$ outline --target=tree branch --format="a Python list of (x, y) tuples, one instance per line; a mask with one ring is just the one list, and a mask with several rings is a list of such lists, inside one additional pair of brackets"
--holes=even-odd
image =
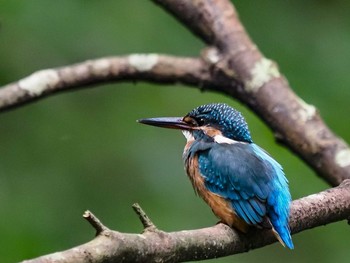
[[(178, 262), (207, 259), (221, 257), (244, 252), (271, 244), (277, 241), (271, 232), (272, 231), (252, 229), (248, 234), (241, 234), (222, 224), (219, 224), (212, 227), (202, 229), (174, 232), (167, 233), (159, 230), (153, 231), (146, 231), (142, 234), (132, 234), (122, 233), (104, 228), (96, 238), (89, 242), (80, 246), (64, 251), (55, 253), (23, 262), (29, 263), (50, 262), (63, 262), (67, 263), (72, 262)], [(291, 209), (290, 226), (293, 234), (309, 229), (342, 220), (347, 220), (350, 215), (350, 180), (346, 180), (340, 186), (306, 197), (293, 201)], [(144, 212), (141, 213), (145, 216)]]
[(139, 81), (137, 80), (150, 81), (156, 83), (181, 83), (189, 85), (201, 86), (205, 87), (212, 84), (210, 73), (206, 65), (202, 60), (197, 58), (177, 57), (155, 54), (132, 54), (132, 55), (120, 57), (108, 57), (94, 60), (90, 60), (78, 64), (52, 69), (47, 69), (36, 72), (29, 76), (14, 83), (8, 84), (0, 89), (0, 112), (40, 99), (58, 92), (88, 87), (94, 84), (98, 84), (116, 81)]
[(218, 58), (221, 72), (228, 77), (233, 77), (244, 85), (231, 85), (214, 87), (218, 90), (237, 98), (247, 105), (261, 117), (273, 130), (277, 139), (286, 145), (297, 154), (322, 177), (333, 186), (350, 177), (350, 148), (344, 141), (333, 134), (323, 121), (315, 107), (306, 103), (293, 92), (284, 76), (279, 71), (276, 63), (264, 57), (250, 38), (239, 20), (238, 16), (231, 2), (227, 0), (202, 0), (194, 1), (180, 0), (176, 1), (168, 0), (152, 0), (172, 14), (187, 27), (204, 41), (218, 49)]

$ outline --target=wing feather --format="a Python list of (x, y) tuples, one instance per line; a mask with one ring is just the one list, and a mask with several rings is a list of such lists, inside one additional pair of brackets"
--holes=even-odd
[(199, 167), (201, 174), (204, 178), (206, 187), (211, 191), (229, 200), (238, 216), (242, 218), (247, 223), (253, 225), (262, 223), (267, 211), (266, 207), (268, 195), (272, 187), (270, 182), (274, 173), (273, 168), (255, 154), (254, 149), (250, 148), (250, 144), (217, 144), (209, 149), (198, 153), (199, 159)]

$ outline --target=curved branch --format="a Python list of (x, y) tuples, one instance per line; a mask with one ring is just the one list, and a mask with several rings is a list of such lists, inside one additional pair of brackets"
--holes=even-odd
[(97, 84), (118, 81), (151, 81), (155, 83), (180, 83), (206, 87), (212, 83), (207, 65), (199, 58), (178, 57), (156, 54), (133, 54), (128, 56), (114, 57), (108, 57), (94, 60), (90, 60), (77, 64), (58, 68), (42, 70), (34, 73), (29, 76), (14, 83), (8, 84), (0, 89), (0, 112), (9, 109), (31, 102), (62, 91), (73, 90)]
[[(267, 230), (258, 230), (252, 229), (247, 235), (241, 234), (222, 224), (211, 227), (202, 229), (174, 232), (167, 233), (156, 229), (146, 231), (142, 234), (128, 234), (110, 230), (104, 227), (102, 232), (93, 240), (80, 246), (64, 251), (44, 256), (23, 262), (29, 263), (48, 262), (157, 262), (179, 262), (206, 259), (220, 257), (245, 252), (249, 250), (262, 247), (270, 244), (276, 242), (275, 238), (271, 232)], [(338, 221), (348, 219), (350, 215), (350, 180), (346, 180), (340, 186), (306, 197), (293, 201), (291, 209), (290, 226), (293, 234), (312, 228)]]
[(273, 130), (277, 139), (286, 145), (296, 153), (321, 176), (332, 185), (338, 185), (342, 180), (350, 178), (350, 148), (344, 141), (333, 134), (323, 121), (315, 107), (306, 103), (293, 92), (284, 76), (279, 71), (276, 63), (264, 57), (249, 37), (241, 23), (231, 2), (227, 0), (202, 0), (194, 1), (180, 0), (176, 1), (168, 0), (152, 0), (171, 13), (204, 41), (218, 48), (220, 66), (220, 70), (229, 77), (236, 77), (243, 85), (233, 85), (215, 87), (221, 91), (239, 99), (259, 115)]

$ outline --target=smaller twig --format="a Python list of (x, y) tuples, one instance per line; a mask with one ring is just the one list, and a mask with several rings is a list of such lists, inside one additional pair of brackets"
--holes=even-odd
[(157, 228), (151, 220), (140, 206), (138, 203), (136, 203), (132, 205), (132, 207), (136, 214), (138, 215), (141, 222), (143, 226), (145, 231), (153, 231), (157, 229)]
[(88, 210), (86, 210), (83, 215), (83, 216), (92, 226), (96, 231), (96, 236), (101, 234), (101, 233), (109, 230), (109, 228), (108, 228), (102, 224), (102, 223), (93, 213)]

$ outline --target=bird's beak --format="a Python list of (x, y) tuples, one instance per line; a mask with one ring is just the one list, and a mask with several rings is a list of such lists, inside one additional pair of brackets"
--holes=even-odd
[(137, 121), (140, 123), (159, 127), (176, 129), (189, 130), (193, 128), (188, 124), (189, 123), (184, 122), (182, 117), (163, 117), (159, 118), (151, 118), (141, 119)]

